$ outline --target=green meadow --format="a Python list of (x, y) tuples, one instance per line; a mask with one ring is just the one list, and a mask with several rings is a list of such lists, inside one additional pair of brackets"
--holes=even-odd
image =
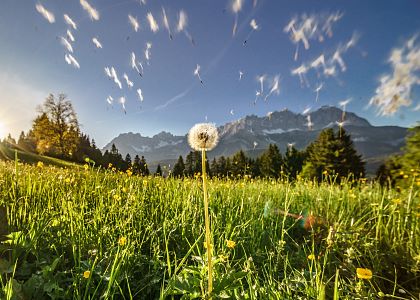
[[(0, 196), (1, 216), (8, 219), (8, 234), (1, 243), (0, 274), (0, 299), (191, 299), (204, 297), (207, 285), (206, 252), (204, 245), (204, 226), (202, 178), (182, 179), (132, 176), (126, 173), (94, 168), (87, 164), (81, 168), (63, 168), (41, 164), (31, 165), (12, 162), (0, 162)], [(333, 184), (334, 178), (327, 175), (322, 183), (299, 179), (292, 183), (286, 180), (252, 179), (248, 178), (222, 179), (213, 178), (208, 181), (214, 266), (213, 299), (389, 299), (418, 299), (420, 291), (420, 176), (414, 170), (406, 176), (406, 188), (387, 189), (367, 180), (349, 181)]]

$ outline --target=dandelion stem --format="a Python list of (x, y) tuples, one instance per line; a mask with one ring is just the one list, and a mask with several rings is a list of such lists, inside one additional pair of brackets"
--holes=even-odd
[(207, 253), (208, 267), (208, 295), (210, 295), (212, 291), (212, 257), (211, 238), (210, 223), (208, 203), (208, 199), (206, 181), (206, 152), (203, 148), (202, 153), (202, 170), (203, 188), (204, 198), (205, 220), (206, 242)]

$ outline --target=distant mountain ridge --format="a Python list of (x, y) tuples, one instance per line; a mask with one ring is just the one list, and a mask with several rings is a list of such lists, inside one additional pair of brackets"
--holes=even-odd
[[(266, 149), (270, 143), (276, 144), (283, 153), (289, 143), (293, 143), (297, 149), (303, 149), (316, 139), (322, 129), (329, 128), (339, 128), (337, 123), (342, 117), (343, 111), (337, 107), (329, 106), (324, 106), (311, 113), (312, 130), (309, 130), (307, 116), (287, 110), (273, 112), (267, 116), (261, 117), (251, 115), (218, 127), (220, 141), (217, 147), (209, 153), (209, 157), (230, 156), (240, 150), (244, 150), (251, 156), (256, 157)], [(395, 126), (372, 126), (366, 119), (362, 118), (351, 112), (346, 112), (344, 127), (351, 136), (357, 150), (367, 162), (367, 169), (371, 174), (384, 157), (398, 153), (404, 144), (407, 128)], [(102, 150), (110, 150), (113, 143), (125, 157), (127, 152), (133, 157), (137, 155), (144, 156), (152, 167), (159, 162), (168, 162), (176, 160), (180, 154), (184, 156), (191, 150), (187, 141), (187, 135), (179, 136), (164, 131), (152, 137), (145, 137), (138, 133), (123, 133), (109, 142)]]

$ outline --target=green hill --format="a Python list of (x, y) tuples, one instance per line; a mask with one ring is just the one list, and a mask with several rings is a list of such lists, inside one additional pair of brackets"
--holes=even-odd
[(29, 164), (36, 164), (39, 162), (49, 165), (53, 165), (55, 166), (68, 168), (71, 167), (78, 167), (81, 166), (73, 162), (66, 161), (61, 159), (45, 156), (39, 155), (29, 152), (23, 150), (13, 149), (0, 144), (0, 160), (15, 160), (16, 153), (19, 161)]

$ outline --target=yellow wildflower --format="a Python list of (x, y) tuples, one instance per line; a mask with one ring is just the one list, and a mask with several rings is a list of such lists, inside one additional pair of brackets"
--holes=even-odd
[(393, 199), (392, 202), (396, 205), (398, 205), (402, 203), (402, 200), (399, 198), (395, 198), (397, 199)]
[(88, 279), (90, 277), (91, 273), (88, 269), (87, 271), (84, 271), (83, 276), (84, 278)]
[(112, 166), (112, 163), (109, 163), (108, 166), (108, 168), (112, 168), (113, 164)]
[(44, 166), (43, 162), (39, 161), (38, 160), (37, 167), (42, 168)]
[(117, 194), (116, 194), (113, 196), (114, 200), (118, 200), (117, 201), (121, 200), (121, 196)]
[(368, 280), (372, 278), (372, 271), (370, 269), (364, 268), (357, 268), (356, 271), (357, 277), (360, 279), (368, 279)]
[(403, 178), (406, 179), (410, 176), (407, 175), (404, 175)]
[(132, 175), (132, 171), (129, 169), (128, 170), (127, 168), (126, 173), (129, 177)]
[(310, 256), (309, 254), (307, 258), (310, 260), (315, 260), (315, 255), (314, 254), (310, 254)]
[(231, 240), (226, 240), (227, 247), (232, 249), (236, 246), (236, 242)]
[(120, 246), (124, 246), (126, 244), (127, 240), (125, 237), (120, 237), (118, 241), (118, 243)]
[(89, 165), (88, 164), (84, 164), (84, 169), (87, 171), (89, 169)]

